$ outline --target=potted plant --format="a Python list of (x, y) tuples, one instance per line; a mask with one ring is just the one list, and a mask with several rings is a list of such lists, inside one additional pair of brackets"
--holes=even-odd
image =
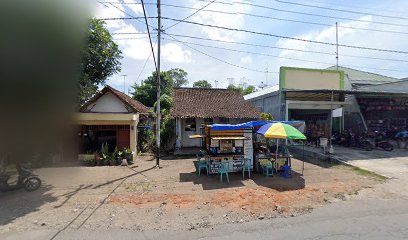
[(108, 143), (103, 143), (101, 149), (101, 155), (102, 153), (101, 160), (101, 165), (107, 165), (110, 159), (110, 156), (108, 150)]
[(130, 148), (124, 148), (123, 151), (124, 158), (126, 159), (129, 165), (133, 164), (133, 153)]

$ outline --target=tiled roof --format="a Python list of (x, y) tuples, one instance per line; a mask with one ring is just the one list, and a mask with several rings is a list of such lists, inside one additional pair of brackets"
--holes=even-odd
[[(344, 67), (339, 66), (338, 70), (342, 71), (346, 74), (347, 74), (352, 84), (371, 84), (373, 85), (387, 83), (393, 82), (400, 81), (400, 79), (373, 73), (350, 68)], [(326, 68), (329, 70), (336, 70), (336, 66), (331, 66), (333, 67)]]
[(90, 100), (83, 105), (80, 109), (80, 112), (83, 112), (90, 105), (95, 102), (102, 96), (108, 92), (112, 93), (114, 95), (125, 104), (131, 108), (135, 113), (146, 113), (148, 110), (148, 108), (138, 101), (123, 93), (107, 85), (106, 87), (105, 87)]
[(255, 119), (259, 118), (260, 114), (256, 107), (249, 102), (245, 100), (239, 92), (223, 89), (188, 88), (176, 88), (173, 92), (173, 104), (171, 110), (171, 116), (174, 118), (186, 118), (190, 117), (207, 118), (219, 117), (228, 118), (244, 118)]

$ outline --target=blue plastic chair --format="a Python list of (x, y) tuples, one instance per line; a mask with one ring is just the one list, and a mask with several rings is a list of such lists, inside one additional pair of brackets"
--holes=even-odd
[(281, 166), (281, 173), (280, 173), (284, 178), (288, 178), (292, 176), (291, 169), (291, 167), (287, 165), (283, 166)]
[(253, 166), (251, 164), (251, 159), (245, 158), (243, 159), (242, 160), (242, 177), (244, 178), (245, 171), (249, 172), (248, 173), (249, 178), (251, 178), (251, 171), (253, 171)]
[(226, 177), (229, 184), (228, 170), (229, 168), (229, 162), (223, 161), (221, 161), (219, 165), (219, 167), (218, 171), (220, 175), (220, 184), (222, 181), (222, 177), (224, 173)]
[(207, 176), (209, 175), (209, 171), (208, 162), (205, 160), (201, 160), (201, 159), (198, 155), (198, 154), (196, 155), (197, 159), (197, 166), (196, 170), (198, 175), (200, 176), (201, 172), (201, 169), (206, 169), (207, 175)]

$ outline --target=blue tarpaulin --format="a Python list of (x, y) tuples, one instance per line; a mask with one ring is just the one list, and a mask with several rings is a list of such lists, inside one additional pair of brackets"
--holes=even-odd
[(215, 124), (209, 125), (212, 130), (236, 130), (240, 129), (249, 128), (260, 126), (262, 126), (269, 123), (275, 123), (279, 122), (284, 123), (291, 125), (295, 127), (301, 125), (305, 124), (304, 123), (303, 121), (252, 121), (248, 122), (239, 124)]

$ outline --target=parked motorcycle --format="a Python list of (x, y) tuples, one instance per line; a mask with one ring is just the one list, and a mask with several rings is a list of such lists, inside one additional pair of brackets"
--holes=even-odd
[(9, 185), (8, 180), (10, 179), (10, 175), (6, 174), (1, 174), (0, 172), (0, 191), (8, 191), (23, 188), (27, 191), (31, 192), (37, 190), (41, 185), (42, 184), (40, 178), (36, 175), (33, 174), (31, 170), (30, 170), (22, 168), (18, 169), (18, 177), (17, 184), (13, 185)]
[(376, 131), (373, 133), (374, 143), (374, 144), (376, 148), (380, 148), (386, 151), (393, 151), (394, 148), (392, 144), (385, 138), (386, 134), (384, 133), (378, 132), (380, 131)]
[(362, 136), (356, 135), (351, 132), (348, 132), (345, 137), (344, 145), (347, 147), (360, 148), (361, 148), (367, 151), (372, 151), (374, 148), (374, 144), (373, 144), (366, 138)]

